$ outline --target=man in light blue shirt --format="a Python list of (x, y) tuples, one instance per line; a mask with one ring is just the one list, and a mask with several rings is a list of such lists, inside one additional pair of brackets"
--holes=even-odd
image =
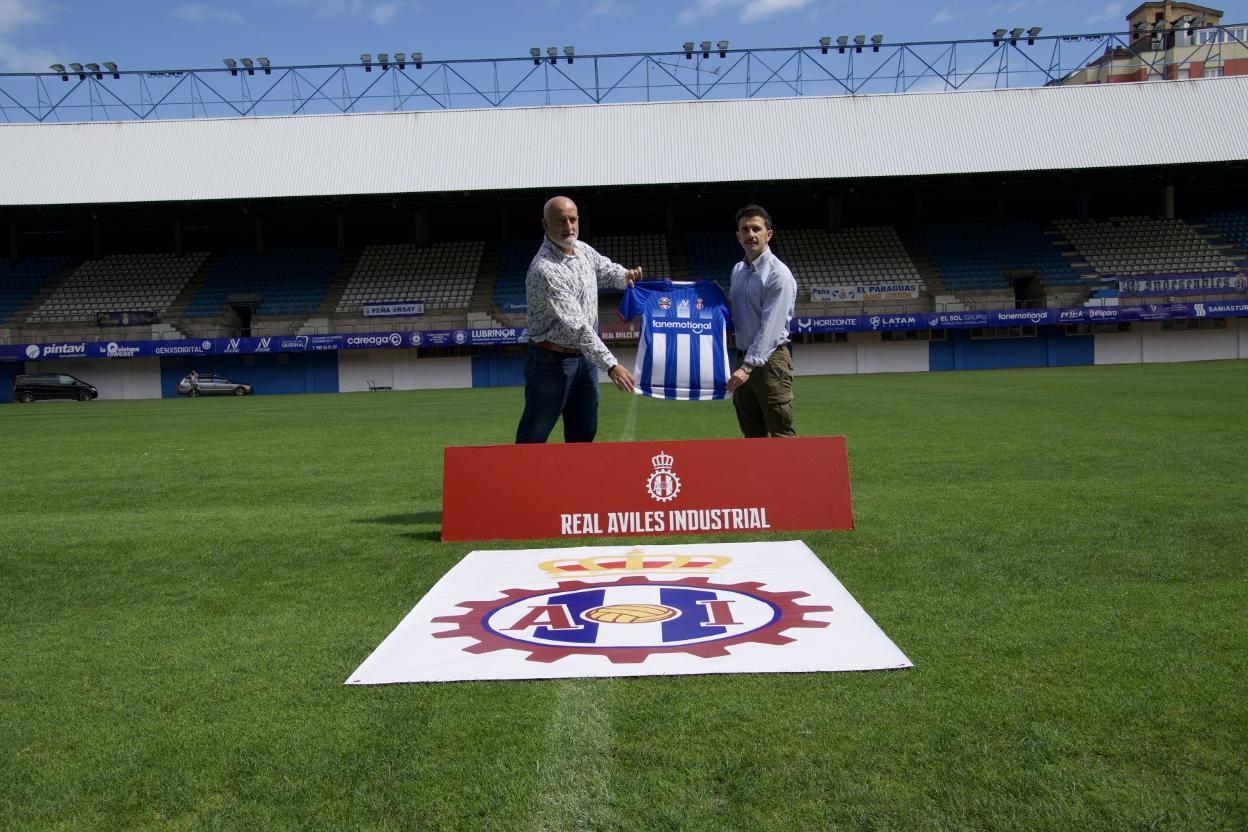
[(736, 213), (737, 239), (745, 254), (745, 259), (734, 267), (731, 277), (730, 299), (735, 328), (739, 365), (728, 382), (740, 428), (745, 437), (794, 437), (792, 406), (792, 362), (790, 350), (789, 326), (794, 313), (797, 285), (790, 269), (770, 252), (769, 243), (774, 233), (770, 214), (759, 205), (747, 205)]

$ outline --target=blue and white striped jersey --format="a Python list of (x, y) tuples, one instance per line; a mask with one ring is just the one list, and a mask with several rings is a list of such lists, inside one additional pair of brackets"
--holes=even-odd
[(626, 321), (640, 315), (643, 321), (635, 369), (636, 392), (654, 398), (693, 400), (724, 399), (731, 370), (727, 349), (727, 332), (733, 328), (729, 304), (720, 287), (713, 282), (679, 283), (662, 280), (639, 282), (626, 291), (620, 309), (620, 315)]

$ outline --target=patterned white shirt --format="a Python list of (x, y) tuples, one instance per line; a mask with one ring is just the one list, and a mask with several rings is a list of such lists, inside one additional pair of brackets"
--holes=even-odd
[(528, 310), (528, 342), (546, 341), (578, 350), (596, 366), (605, 371), (619, 363), (602, 341), (598, 333), (598, 292), (600, 288), (627, 288), (626, 269), (600, 254), (589, 245), (577, 240), (574, 254), (568, 254), (546, 237), (526, 272), (526, 291)]

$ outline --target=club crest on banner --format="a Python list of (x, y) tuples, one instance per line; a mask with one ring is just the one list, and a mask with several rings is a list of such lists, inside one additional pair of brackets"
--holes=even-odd
[(681, 480), (673, 471), (674, 457), (661, 451), (651, 459), (655, 470), (648, 478), (646, 484), (646, 490), (653, 499), (659, 502), (670, 502), (679, 494), (681, 486)]
[(808, 593), (769, 591), (761, 582), (715, 583), (703, 573), (718, 571), (732, 562), (727, 556), (647, 556), (639, 550), (621, 556), (545, 562), (539, 567), (548, 574), (623, 575), (606, 581), (561, 580), (553, 587), (504, 589), (502, 599), (459, 602), (468, 613), (433, 617), (432, 623), (457, 625), (454, 629), (433, 633), (434, 638), (471, 638), (475, 642), (462, 650), (475, 654), (511, 649), (527, 651), (529, 661), (547, 663), (575, 655), (601, 655), (614, 664), (635, 664), (659, 653), (684, 653), (701, 659), (728, 655), (730, 647), (748, 642), (783, 646), (795, 640), (784, 631), (794, 628), (827, 628), (827, 621), (807, 619), (807, 614), (833, 611), (830, 605), (803, 606), (794, 602)]

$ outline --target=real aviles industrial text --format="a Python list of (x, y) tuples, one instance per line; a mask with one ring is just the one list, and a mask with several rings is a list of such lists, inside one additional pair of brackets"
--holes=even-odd
[(742, 508), (678, 509), (650, 511), (571, 513), (560, 514), (560, 535), (579, 535), (715, 531), (741, 531), (770, 529), (766, 509), (762, 507)]

